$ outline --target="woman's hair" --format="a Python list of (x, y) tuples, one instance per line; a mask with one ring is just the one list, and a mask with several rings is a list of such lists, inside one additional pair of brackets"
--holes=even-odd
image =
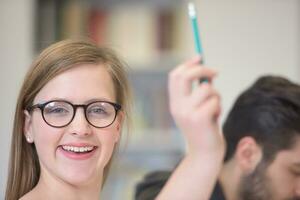
[[(15, 113), (9, 164), (9, 171), (5, 199), (8, 200), (17, 200), (32, 189), (38, 182), (40, 174), (40, 167), (35, 145), (27, 142), (23, 132), (25, 117), (24, 111), (27, 107), (32, 105), (34, 99), (40, 90), (53, 78), (69, 69), (77, 66), (81, 64), (102, 64), (107, 70), (112, 78), (116, 97), (116, 103), (120, 104), (125, 115), (125, 119), (127, 126), (129, 123), (129, 116), (131, 101), (131, 95), (125, 69), (125, 64), (117, 57), (113, 51), (107, 48), (101, 48), (89, 42), (80, 40), (64, 40), (50, 46), (41, 53), (33, 63), (24, 80), (18, 99)], [(106, 178), (110, 164), (104, 169), (104, 180)]]

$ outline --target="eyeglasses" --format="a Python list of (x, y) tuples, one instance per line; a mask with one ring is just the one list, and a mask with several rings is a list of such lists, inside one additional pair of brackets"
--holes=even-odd
[(114, 103), (106, 101), (98, 101), (92, 102), (88, 104), (73, 104), (67, 101), (61, 100), (53, 100), (48, 102), (32, 105), (26, 109), (30, 112), (37, 108), (39, 108), (42, 112), (42, 116), (45, 122), (50, 126), (57, 128), (61, 128), (67, 126), (71, 123), (75, 116), (78, 107), (82, 107), (84, 109), (85, 117), (88, 123), (97, 128), (104, 128), (110, 126), (115, 120), (118, 112), (121, 108), (121, 105)]

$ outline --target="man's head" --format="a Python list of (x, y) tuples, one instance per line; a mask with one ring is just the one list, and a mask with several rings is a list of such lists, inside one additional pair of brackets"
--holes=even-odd
[(245, 200), (264, 200), (266, 199), (279, 200), (300, 199), (300, 86), (280, 77), (266, 76), (260, 78), (248, 89), (239, 96), (228, 116), (223, 126), (224, 136), (227, 143), (227, 151), (225, 157), (225, 165), (233, 159), (241, 172), (238, 191), (238, 199)]

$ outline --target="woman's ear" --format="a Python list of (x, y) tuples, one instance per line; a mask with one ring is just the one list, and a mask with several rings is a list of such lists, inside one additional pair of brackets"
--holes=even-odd
[(115, 143), (119, 142), (122, 132), (122, 129), (124, 121), (124, 112), (120, 111), (119, 112), (116, 119), (117, 123), (116, 127), (117, 131), (116, 140), (115, 138)]
[(241, 170), (243, 172), (247, 174), (252, 172), (256, 167), (259, 162), (261, 161), (262, 157), (262, 150), (260, 146), (258, 144), (253, 137), (247, 136), (248, 137), (244, 137), (238, 142), (235, 155), (237, 162), (238, 166)]
[(24, 119), (24, 123), (23, 132), (27, 142), (29, 143), (33, 143), (33, 138), (31, 124), (31, 117), (30, 113), (26, 110), (24, 110), (24, 115), (25, 115)]

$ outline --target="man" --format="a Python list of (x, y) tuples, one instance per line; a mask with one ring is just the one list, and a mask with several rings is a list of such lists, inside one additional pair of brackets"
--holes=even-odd
[[(218, 181), (211, 197), (211, 200), (295, 200), (300, 199), (300, 86), (282, 77), (266, 76), (260, 78), (249, 88), (240, 95), (233, 106), (223, 126), (223, 132), (227, 147), (223, 166), (220, 171)], [(136, 192), (136, 200), (147, 200), (154, 199), (157, 193), (168, 179), (170, 172), (164, 171), (160, 172), (155, 172), (147, 175), (142, 182), (137, 185)]]

